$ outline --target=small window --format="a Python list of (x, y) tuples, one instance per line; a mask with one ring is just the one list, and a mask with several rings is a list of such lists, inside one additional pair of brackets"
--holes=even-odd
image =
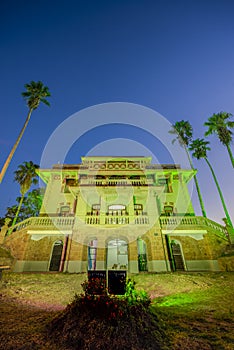
[(96, 270), (96, 265), (97, 249), (97, 239), (94, 239), (90, 241), (88, 245), (88, 270)]
[(171, 184), (169, 180), (169, 178), (159, 178), (158, 180), (158, 184), (164, 186), (165, 186), (164, 192), (169, 193), (173, 192), (172, 191), (172, 187)]
[(61, 216), (65, 216), (69, 215), (70, 211), (70, 206), (66, 205), (64, 205), (60, 207), (60, 214)]
[(137, 210), (142, 210), (143, 208), (142, 204), (134, 204), (134, 209)]
[(53, 246), (52, 253), (50, 261), (49, 271), (59, 271), (60, 264), (62, 255), (63, 246), (63, 242), (61, 241), (56, 241)]
[(126, 206), (124, 205), (110, 205), (109, 208), (109, 210), (125, 210), (126, 208)]

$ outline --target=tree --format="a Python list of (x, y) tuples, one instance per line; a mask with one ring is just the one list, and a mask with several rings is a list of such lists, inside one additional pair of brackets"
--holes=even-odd
[(41, 102), (49, 106), (50, 106), (49, 102), (45, 99), (50, 96), (51, 96), (48, 87), (43, 85), (44, 84), (40, 81), (36, 82), (32, 81), (31, 82), (30, 84), (25, 84), (26, 91), (22, 93), (22, 95), (26, 101), (29, 109), (27, 117), (24, 124), (14, 145), (5, 162), (0, 174), (0, 183), (1, 183), (8, 167), (15, 152), (22, 137), (29, 122), (33, 110), (37, 109), (40, 103)]
[[(44, 189), (36, 188), (29, 192), (28, 193), (24, 198), (15, 224), (24, 220), (31, 217), (37, 217), (39, 214), (41, 208)], [(4, 225), (5, 221), (7, 217), (11, 223), (15, 218), (19, 203), (21, 199), (21, 197), (17, 197), (16, 200), (17, 204), (12, 205), (11, 207), (7, 207), (4, 217), (0, 218), (0, 227)]]
[(233, 168), (234, 166), (234, 160), (230, 145), (231, 145), (233, 132), (230, 130), (234, 128), (234, 121), (231, 121), (232, 114), (231, 113), (223, 112), (219, 112), (221, 113), (214, 114), (210, 117), (209, 117), (207, 122), (204, 123), (205, 126), (208, 126), (208, 130), (206, 131), (205, 136), (207, 136), (211, 134), (217, 134), (220, 141), (227, 149)]
[(209, 167), (216, 185), (222, 204), (224, 210), (228, 225), (233, 229), (233, 225), (229, 214), (227, 209), (223, 195), (216, 176), (212, 166), (207, 157), (207, 153), (210, 149), (209, 145), (209, 141), (205, 141), (204, 139), (199, 139), (199, 138), (193, 141), (192, 141), (190, 145), (189, 150), (193, 152), (192, 156), (199, 160), (199, 159), (204, 158), (206, 162)]
[(42, 195), (43, 189), (37, 188), (28, 193), (28, 194), (23, 204), (24, 208), (24, 212), (27, 217), (33, 217), (38, 216), (42, 205), (42, 200), (43, 196)]
[[(194, 171), (194, 168), (188, 149), (190, 143), (192, 139), (193, 131), (191, 124), (187, 121), (182, 120), (177, 122), (173, 125), (173, 130), (169, 132), (177, 135), (177, 139), (182, 147), (185, 149), (191, 167)], [(198, 196), (201, 209), (202, 213), (203, 216), (206, 217), (206, 213), (201, 193), (196, 174), (195, 173), (194, 178), (195, 184)], [(175, 142), (175, 140), (172, 141)]]
[(21, 199), (20, 199), (16, 214), (15, 215), (9, 234), (11, 233), (17, 220), (26, 192), (27, 193), (30, 188), (32, 184), (37, 184), (38, 180), (36, 170), (40, 167), (31, 161), (28, 162), (25, 162), (22, 164), (18, 166), (18, 170), (16, 170), (14, 174), (15, 174), (14, 180), (18, 182), (20, 186)]

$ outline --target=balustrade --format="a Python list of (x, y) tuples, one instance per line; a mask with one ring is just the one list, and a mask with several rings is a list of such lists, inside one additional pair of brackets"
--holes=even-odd
[(45, 228), (55, 229), (58, 227), (66, 227), (67, 229), (71, 229), (73, 225), (74, 221), (74, 217), (51, 217), (53, 218), (47, 217), (34, 217), (25, 220), (18, 224), (14, 226), (14, 230), (20, 230), (27, 227), (40, 228)]
[(182, 216), (184, 217), (177, 216), (165, 217), (161, 216), (159, 220), (162, 227), (179, 226), (189, 226), (191, 229), (191, 226), (208, 226), (215, 230), (220, 232), (226, 235), (226, 228), (221, 225), (207, 218), (203, 217), (190, 217)]
[[(221, 225), (206, 218), (202, 217), (179, 217), (181, 216), (165, 217), (161, 216), (159, 219), (162, 228), (169, 228), (175, 226), (191, 229), (196, 229), (199, 225), (199, 228), (207, 226), (211, 228), (216, 231), (226, 235), (226, 228)], [(49, 229), (55, 230), (59, 228), (70, 230), (73, 228), (75, 217), (34, 217), (25, 220), (15, 225), (14, 230), (20, 230), (25, 228), (36, 229), (40, 229), (44, 230)], [(85, 215), (85, 223), (89, 225), (125, 225), (131, 223), (131, 218), (127, 215)], [(145, 225), (149, 224), (149, 217), (145, 215), (135, 215), (133, 218), (136, 225)]]

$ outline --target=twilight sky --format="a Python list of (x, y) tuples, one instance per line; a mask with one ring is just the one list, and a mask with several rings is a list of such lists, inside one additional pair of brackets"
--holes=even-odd
[[(22, 162), (31, 160), (35, 163), (40, 164), (43, 151), (53, 131), (70, 116), (93, 105), (112, 102), (124, 102), (142, 105), (158, 112), (170, 123), (183, 119), (190, 121), (194, 129), (194, 138), (203, 137), (206, 129), (202, 126), (208, 117), (221, 111), (234, 112), (234, 2), (230, 0), (86, 0), (40, 0), (36, 1), (22, 0), (2, 0), (0, 4), (0, 112), (2, 124), (0, 140), (0, 166), (2, 166), (24, 122), (27, 112), (27, 108), (21, 96), (25, 83), (40, 80), (49, 87), (52, 95), (50, 99), (51, 107), (41, 105), (33, 114), (29, 125), (0, 187), (0, 216), (4, 215), (6, 207), (15, 203), (15, 199), (19, 194), (19, 185), (13, 181), (14, 172)], [(80, 157), (90, 154), (113, 155), (153, 155), (156, 161), (163, 163), (172, 162), (170, 157), (158, 141), (145, 131), (129, 125), (105, 125), (91, 128), (71, 146), (66, 158), (66, 163), (80, 163)], [(212, 150), (207, 154), (213, 165), (225, 197), (230, 214), (234, 222), (233, 186), (234, 172), (226, 150), (215, 136), (209, 136)], [(219, 222), (224, 215), (217, 192), (208, 168), (203, 160), (193, 161), (197, 169), (208, 217)], [(196, 214), (201, 215), (196, 195), (194, 190), (193, 199)], [(86, 120), (81, 118), (75, 126), (78, 130), (86, 127)], [(135, 125), (134, 114), (128, 117), (129, 124)], [(54, 163), (62, 161), (55, 155)], [(94, 125), (99, 122), (94, 114)], [(114, 121), (118, 124), (118, 116)], [(113, 123), (113, 116), (109, 119)]]

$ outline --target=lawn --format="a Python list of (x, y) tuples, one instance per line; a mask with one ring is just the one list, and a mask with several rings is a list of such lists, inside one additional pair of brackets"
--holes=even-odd
[[(166, 348), (173, 350), (214, 350), (229, 350), (234, 349), (234, 272), (224, 273), (178, 273), (129, 275), (128, 277), (136, 281), (136, 289), (145, 289), (152, 298), (151, 309), (157, 316), (170, 343)], [(46, 336), (45, 330), (52, 319), (60, 313), (73, 299), (74, 295), (82, 292), (81, 284), (86, 278), (86, 274), (40, 273), (11, 273), (4, 271), (2, 280), (0, 284), (0, 306), (1, 310), (0, 323), (1, 330), (0, 339), (0, 349), (42, 349), (55, 350), (69, 349), (55, 344)], [(131, 349), (134, 350), (134, 343)]]

